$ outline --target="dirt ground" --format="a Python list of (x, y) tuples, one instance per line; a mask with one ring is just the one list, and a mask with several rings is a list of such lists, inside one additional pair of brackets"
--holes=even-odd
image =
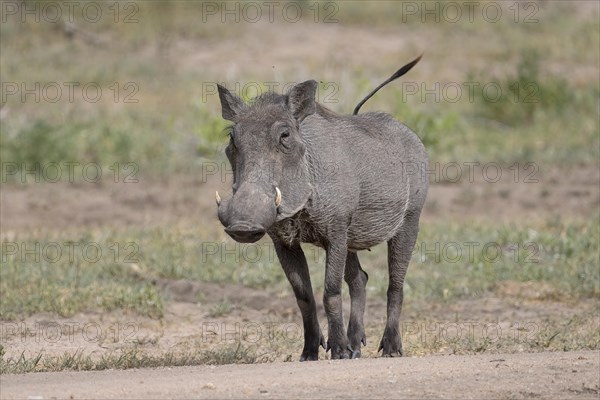
[(598, 351), (497, 355), (412, 357), (401, 359), (363, 359), (347, 361), (325, 361), (306, 363), (278, 363), (254, 365), (236, 365), (143, 369), (119, 371), (47, 373), (1, 376), (2, 398), (48, 399), (53, 398), (85, 399), (160, 398), (357, 398), (454, 398), (477, 399), (484, 398), (505, 399), (526, 398), (571, 399), (598, 398), (600, 359)]

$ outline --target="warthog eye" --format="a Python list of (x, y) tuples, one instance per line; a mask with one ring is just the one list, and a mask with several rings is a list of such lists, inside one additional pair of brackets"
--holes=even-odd
[(285, 130), (280, 133), (280, 142), (282, 142), (286, 140), (290, 135), (290, 134), (289, 130)]

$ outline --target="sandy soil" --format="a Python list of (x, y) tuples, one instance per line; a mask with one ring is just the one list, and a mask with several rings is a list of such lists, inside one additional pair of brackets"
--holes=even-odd
[(600, 352), (582, 352), (464, 356), (451, 356), (393, 359), (363, 359), (348, 361), (324, 361), (308, 363), (278, 363), (250, 365), (209, 366), (73, 373), (44, 373), (21, 375), (7, 375), (0, 377), (2, 398), (27, 398), (31, 399), (68, 398), (72, 399), (177, 398), (380, 398), (462, 398), (469, 399), (492, 398), (558, 398), (597, 399), (599, 395)]

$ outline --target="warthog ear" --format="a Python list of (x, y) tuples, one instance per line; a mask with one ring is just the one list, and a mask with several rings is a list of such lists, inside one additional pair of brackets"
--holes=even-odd
[(236, 95), (231, 93), (230, 91), (223, 86), (217, 84), (218, 88), (219, 95), (222, 108), (222, 117), (227, 120), (234, 121), (235, 116), (246, 107), (243, 100)]
[(314, 80), (309, 80), (296, 85), (288, 92), (288, 101), (287, 99), (288, 106), (292, 112), (293, 115), (297, 120), (299, 124), (304, 118), (312, 114), (316, 111), (316, 106), (315, 97), (317, 86), (317, 82)]

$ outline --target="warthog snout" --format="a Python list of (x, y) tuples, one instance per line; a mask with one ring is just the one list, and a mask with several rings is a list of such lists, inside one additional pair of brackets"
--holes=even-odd
[(244, 223), (239, 223), (232, 225), (225, 228), (225, 232), (235, 240), (241, 243), (253, 243), (257, 241), (264, 236), (266, 230), (262, 226), (258, 225), (251, 225)]
[(218, 208), (218, 215), (221, 222), (225, 227), (225, 232), (236, 241), (242, 243), (253, 243), (262, 238), (275, 221), (277, 216), (277, 209), (281, 203), (282, 199), (281, 191), (276, 186), (274, 192), (270, 196), (252, 185), (243, 185), (230, 200), (222, 200), (218, 192), (216, 194), (216, 201)]

